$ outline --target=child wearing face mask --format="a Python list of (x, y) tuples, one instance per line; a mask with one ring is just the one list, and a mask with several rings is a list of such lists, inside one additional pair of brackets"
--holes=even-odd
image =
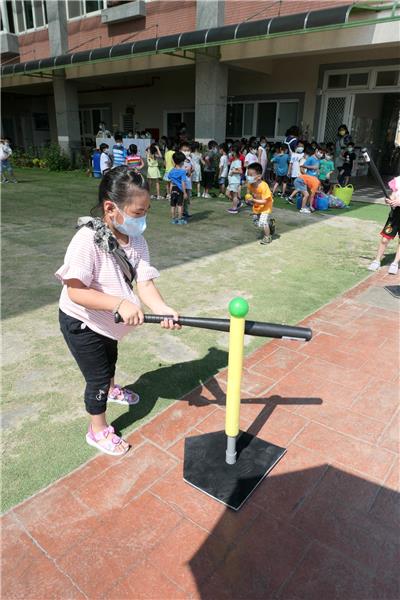
[(272, 194), (275, 194), (280, 185), (282, 186), (282, 192), (277, 194), (286, 197), (286, 190), (288, 178), (288, 171), (290, 158), (287, 152), (287, 147), (283, 144), (279, 145), (277, 153), (273, 157), (271, 162), (276, 165), (276, 180), (273, 186)]
[(304, 142), (298, 142), (294, 152), (291, 154), (290, 159), (288, 174), (288, 178), (290, 178), (293, 186), (295, 178), (300, 176), (301, 172), (300, 171), (300, 167), (304, 164), (305, 160), (304, 149)]
[(351, 175), (353, 167), (354, 162), (356, 159), (356, 155), (354, 151), (354, 144), (350, 141), (347, 147), (342, 153), (343, 165), (339, 169), (339, 183), (344, 186), (348, 185)]
[(245, 197), (246, 201), (250, 201), (253, 206), (252, 213), (253, 222), (262, 232), (261, 245), (268, 244), (272, 241), (272, 235), (275, 230), (275, 223), (272, 217), (273, 197), (270, 189), (267, 183), (262, 180), (263, 169), (261, 163), (253, 163), (248, 166), (246, 178), (247, 180), (247, 193)]
[(186, 173), (186, 198), (184, 199), (183, 212), (183, 217), (186, 219), (192, 217), (189, 213), (189, 208), (191, 199), (192, 191), (192, 176), (194, 169), (194, 164), (191, 157), (190, 146), (188, 142), (183, 142), (180, 147), (180, 152), (184, 153), (185, 159), (183, 166)]
[[(141, 301), (155, 313), (172, 316), (161, 323), (162, 327), (172, 329), (179, 327), (173, 322), (178, 318), (177, 312), (165, 303), (154, 283), (159, 274), (150, 262), (147, 244), (142, 235), (146, 227), (146, 214), (149, 207), (149, 188), (142, 175), (129, 170), (127, 166), (120, 166), (105, 173), (99, 187), (99, 200), (95, 210), (100, 212), (100, 217), (84, 217), (78, 220), (79, 230), (72, 239), (67, 249), (63, 264), (54, 275), (63, 285), (59, 305), (59, 317), (60, 327), (66, 342), (86, 381), (84, 400), (90, 421), (86, 439), (87, 443), (103, 453), (120, 457), (128, 451), (129, 445), (123, 438), (115, 434), (113, 427), (107, 424), (106, 411), (108, 403), (117, 403), (130, 407), (139, 401), (139, 396), (130, 390), (115, 384), (114, 379), (118, 350), (118, 341), (144, 322)], [(118, 324), (115, 318), (117, 314), (123, 319)]]
[(330, 193), (332, 186), (331, 178), (334, 173), (335, 169), (333, 160), (333, 156), (326, 151), (323, 158), (320, 160), (319, 171), (319, 179), (321, 183), (324, 193)]

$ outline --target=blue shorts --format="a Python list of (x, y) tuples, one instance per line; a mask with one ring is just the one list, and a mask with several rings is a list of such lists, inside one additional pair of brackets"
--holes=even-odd
[(224, 177), (220, 177), (218, 180), (218, 184), (221, 185), (225, 185), (226, 183), (226, 178)]
[(293, 181), (294, 187), (295, 189), (301, 192), (307, 192), (307, 187), (303, 179), (299, 178), (295, 178), (294, 183)]

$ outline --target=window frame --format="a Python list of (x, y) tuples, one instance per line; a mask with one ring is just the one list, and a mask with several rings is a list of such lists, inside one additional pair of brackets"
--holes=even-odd
[[(45, 0), (35, 0), (40, 2), (43, 24), (38, 26), (37, 21), (37, 14), (38, 6), (36, 5), (34, 0), (11, 0), (11, 8), (15, 33), (13, 34), (18, 35), (23, 34), (44, 29), (48, 27), (47, 14), (45, 7)], [(4, 31), (11, 33), (10, 30), (9, 18), (8, 18), (6, 2), (1, 2), (1, 9), (3, 20)], [(30, 3), (32, 9), (33, 23), (33, 27), (27, 27), (25, 8), (25, 1)], [(22, 17), (23, 28), (20, 28), (18, 20), (17, 3), (18, 2)]]
[(79, 16), (71, 17), (69, 15), (69, 5), (66, 0), (66, 5), (67, 21), (73, 21), (81, 19), (93, 17), (101, 14), (101, 12), (107, 8), (107, 0), (99, 0), (99, 2), (102, 2), (102, 8), (98, 9), (98, 10), (87, 13), (86, 10), (86, 0), (74, 0), (79, 2), (81, 9), (81, 13)]
[(275, 118), (274, 131), (274, 136), (266, 136), (270, 139), (279, 140), (283, 140), (286, 136), (277, 134), (279, 126), (280, 110), (280, 105), (284, 103), (297, 103), (297, 113), (299, 118), (300, 98), (292, 98), (272, 99), (274, 98), (266, 100), (261, 99), (257, 100), (248, 100), (240, 101), (231, 100), (226, 104), (253, 104), (254, 106), (253, 116), (252, 133), (244, 133), (244, 110), (243, 108), (242, 125), (242, 133), (238, 136), (233, 136), (226, 134), (227, 137), (240, 138), (245, 137), (247, 138), (257, 136), (257, 128), (259, 104), (271, 103), (275, 103), (277, 107)]
[[(322, 90), (323, 93), (348, 92), (355, 90), (359, 93), (363, 93), (380, 91), (392, 91), (400, 85), (400, 69), (397, 63), (383, 66), (342, 69), (337, 69), (327, 70), (324, 75)], [(378, 86), (376, 85), (378, 73), (383, 72), (384, 71), (397, 71), (398, 75), (397, 84), (386, 86)], [(346, 86), (341, 88), (329, 88), (328, 83), (330, 75), (334, 75), (337, 74), (346, 74)], [(350, 75), (357, 73), (368, 73), (368, 81), (367, 85), (349, 85), (348, 83)]]

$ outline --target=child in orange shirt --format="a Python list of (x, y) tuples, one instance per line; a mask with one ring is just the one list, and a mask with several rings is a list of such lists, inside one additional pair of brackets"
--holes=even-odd
[(261, 164), (256, 162), (249, 165), (247, 169), (247, 188), (248, 192), (245, 197), (246, 201), (251, 201), (253, 205), (253, 221), (256, 226), (262, 230), (263, 236), (260, 242), (262, 245), (269, 244), (272, 240), (272, 236), (275, 231), (275, 221), (272, 216), (273, 199), (271, 191), (267, 183), (262, 180), (263, 168)]

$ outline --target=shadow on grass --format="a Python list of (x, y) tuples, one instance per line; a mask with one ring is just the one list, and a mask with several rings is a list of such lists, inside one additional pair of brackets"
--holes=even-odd
[[(166, 399), (177, 400), (195, 388), (211, 375), (227, 365), (228, 353), (212, 346), (206, 355), (199, 359), (156, 369), (143, 374), (133, 383), (125, 386), (139, 394), (141, 399), (138, 405), (130, 407), (128, 411), (117, 418), (112, 424), (117, 431), (121, 430), (146, 417), (153, 409), (158, 399), (162, 398)], [(199, 405), (203, 405), (208, 400), (199, 399)]]

